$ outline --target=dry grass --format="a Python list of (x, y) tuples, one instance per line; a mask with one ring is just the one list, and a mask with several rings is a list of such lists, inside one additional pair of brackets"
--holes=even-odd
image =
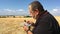
[[(25, 30), (24, 32), (22, 25), (23, 26), (24, 19), (25, 20), (29, 20), (34, 22), (34, 19), (30, 18), (0, 18), (0, 34), (26, 34)], [(60, 25), (60, 16), (57, 16), (55, 17), (59, 23)]]
[(60, 16), (55, 16), (55, 17), (59, 24), (60, 26)]
[(25, 20), (29, 21), (27, 20), (34, 21), (32, 18), (0, 18), (0, 34), (26, 34), (25, 30), (24, 32), (22, 25), (23, 26), (24, 19)]

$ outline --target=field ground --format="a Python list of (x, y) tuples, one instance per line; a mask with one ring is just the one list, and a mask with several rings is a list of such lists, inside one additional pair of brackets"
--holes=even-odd
[[(30, 18), (0, 18), (0, 34), (25, 34), (27, 33), (23, 30), (23, 26), (24, 20), (29, 20), (34, 22), (34, 19)], [(60, 25), (60, 16), (55, 16), (55, 17), (59, 23)]]
[(55, 17), (59, 24), (60, 26), (60, 16), (55, 16)]

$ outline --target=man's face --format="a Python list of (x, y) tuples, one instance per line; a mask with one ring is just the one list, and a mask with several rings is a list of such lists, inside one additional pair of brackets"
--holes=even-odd
[(29, 8), (30, 16), (33, 16), (31, 17), (36, 18), (36, 12), (31, 10), (33, 9), (32, 8), (30, 4)]

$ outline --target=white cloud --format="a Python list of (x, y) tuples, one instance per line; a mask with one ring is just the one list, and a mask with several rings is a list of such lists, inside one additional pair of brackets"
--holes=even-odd
[(26, 11), (22, 9), (17, 9), (19, 10), (15, 10), (18, 11)]
[(4, 9), (0, 10), (0, 15), (28, 15), (28, 11), (26, 11), (23, 9), (18, 9), (14, 10), (10, 9)]
[(60, 16), (60, 9), (56, 8), (52, 10), (49, 12), (55, 16)]
[(10, 9), (4, 9), (4, 11), (13, 11)]
[(58, 9), (53, 9), (53, 11), (58, 11)]

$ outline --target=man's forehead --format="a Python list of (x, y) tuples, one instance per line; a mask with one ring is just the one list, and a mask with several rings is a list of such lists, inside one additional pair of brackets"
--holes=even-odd
[(29, 9), (32, 9), (31, 5), (29, 5)]

